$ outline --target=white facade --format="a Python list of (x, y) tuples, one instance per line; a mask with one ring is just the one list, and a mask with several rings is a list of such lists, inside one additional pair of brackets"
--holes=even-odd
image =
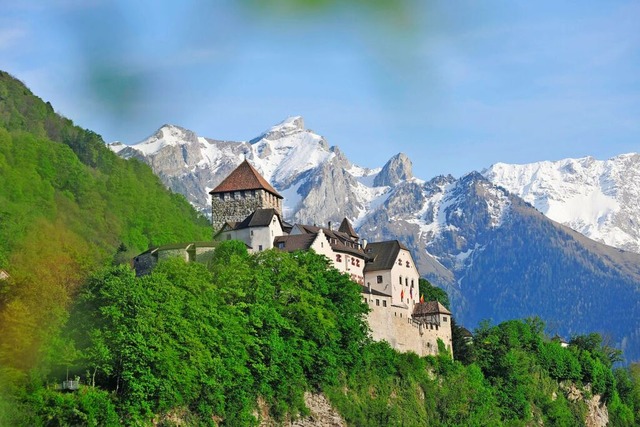
[(229, 240), (239, 240), (243, 242), (249, 247), (249, 251), (254, 253), (274, 248), (273, 247), (274, 238), (285, 234), (278, 216), (274, 214), (271, 218), (268, 225), (247, 227), (238, 229), (231, 229), (224, 227), (220, 233), (216, 236), (216, 240), (222, 241)]

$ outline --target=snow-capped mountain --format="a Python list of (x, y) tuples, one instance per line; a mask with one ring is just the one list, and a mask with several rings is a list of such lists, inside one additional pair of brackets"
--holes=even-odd
[[(372, 241), (398, 239), (410, 248), (422, 275), (449, 292), (456, 317), (472, 329), (484, 318), (500, 321), (512, 318), (538, 315), (551, 324), (555, 332), (565, 335), (598, 331), (609, 334), (631, 359), (640, 358), (640, 255), (615, 249), (589, 239), (546, 217), (519, 197), (510, 182), (518, 183), (533, 195), (547, 191), (546, 203), (557, 211), (561, 199), (579, 203), (589, 199), (589, 214), (580, 218), (619, 218), (608, 223), (621, 227), (621, 212), (627, 212), (631, 230), (640, 223), (631, 215), (638, 206), (638, 192), (634, 190), (640, 161), (636, 155), (622, 156), (629, 163), (615, 168), (617, 172), (596, 174), (584, 166), (569, 162), (562, 168), (564, 179), (545, 177), (547, 171), (541, 169), (527, 174), (514, 172), (506, 165), (497, 165), (483, 174), (472, 172), (459, 179), (444, 175), (425, 181), (412, 176), (410, 159), (403, 154), (396, 155), (382, 168), (371, 170), (355, 166), (335, 147), (331, 147), (324, 138), (305, 128), (302, 118), (293, 116), (248, 142), (221, 141), (200, 137), (188, 130), (166, 124), (148, 139), (131, 147), (116, 143), (110, 147), (123, 157), (135, 157), (149, 164), (169, 188), (186, 196), (196, 206), (208, 214), (210, 207), (209, 191), (246, 157), (284, 197), (284, 218), (292, 222), (325, 224), (348, 217), (362, 237)], [(487, 178), (497, 181), (496, 176), (512, 177), (497, 185)]]
[(562, 223), (592, 239), (615, 247), (640, 253), (640, 154), (623, 154), (608, 160), (596, 160), (591, 157), (576, 159), (568, 159), (552, 162), (548, 161), (521, 165), (498, 163), (483, 171), (483, 175), (495, 184), (519, 196), (553, 220)]
[[(191, 203), (205, 214), (210, 214), (210, 197), (207, 193), (214, 187), (246, 157), (270, 183), (285, 197), (284, 215), (289, 220), (303, 222), (316, 222), (319, 214), (328, 220), (339, 221), (345, 216), (357, 220), (367, 211), (371, 203), (388, 191), (389, 187), (385, 183), (409, 178), (411, 164), (402, 166), (409, 159), (399, 154), (386, 171), (371, 170), (351, 164), (338, 148), (329, 146), (324, 138), (305, 128), (302, 117), (291, 117), (248, 142), (230, 142), (199, 137), (194, 132), (172, 125), (165, 125), (149, 138), (135, 145), (127, 146), (120, 143), (111, 144), (110, 148), (121, 156), (127, 158), (135, 157), (148, 164), (169, 188), (186, 196)], [(375, 187), (372, 182), (378, 177), (385, 182)]]

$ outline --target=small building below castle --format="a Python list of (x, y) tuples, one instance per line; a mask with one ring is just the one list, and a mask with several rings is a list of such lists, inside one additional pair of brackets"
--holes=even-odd
[(168, 258), (181, 258), (188, 262), (198, 262), (206, 264), (211, 260), (215, 250), (216, 243), (212, 241), (207, 242), (189, 242), (165, 245), (151, 248), (132, 259), (132, 266), (136, 273), (136, 276), (142, 276), (150, 273), (159, 261)]

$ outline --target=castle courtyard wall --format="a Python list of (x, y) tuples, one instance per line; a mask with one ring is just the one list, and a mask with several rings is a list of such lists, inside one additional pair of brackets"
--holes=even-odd
[[(438, 351), (437, 341), (438, 337), (443, 341), (451, 353), (452, 345), (450, 323), (441, 326), (436, 330), (435, 325), (424, 324), (420, 325), (411, 318), (409, 309), (391, 305), (391, 298), (372, 294), (364, 293), (364, 298), (371, 310), (367, 317), (373, 341), (380, 341), (385, 340), (395, 349), (401, 352), (411, 351), (421, 356), (436, 355)], [(386, 300), (386, 308), (382, 302)]]

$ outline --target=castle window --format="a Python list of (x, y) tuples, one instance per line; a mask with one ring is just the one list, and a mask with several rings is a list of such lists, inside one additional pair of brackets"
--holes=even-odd
[(279, 242), (278, 244), (278, 248), (280, 249), (284, 249), (285, 245), (285, 243), (283, 242)]
[(398, 265), (401, 266), (402, 266), (402, 261), (400, 258), (398, 261)]
[(410, 266), (410, 265), (409, 261), (406, 261), (406, 267), (409, 268)]
[(402, 313), (400, 313), (400, 318), (402, 318)]
[(399, 284), (402, 285), (402, 276), (400, 276), (399, 279)]
[(405, 278), (405, 286), (408, 286), (408, 278)]
[(359, 267), (360, 265), (360, 261), (358, 258), (356, 261), (356, 266)]
[(411, 287), (414, 287), (414, 279), (411, 279)]
[(443, 322), (447, 322), (448, 321), (446, 316), (443, 316), (442, 318)]
[(226, 238), (227, 240), (231, 240), (231, 235), (229, 234), (227, 234)]
[(254, 230), (251, 230), (250, 233), (251, 236), (255, 235), (254, 234)]
[(376, 299), (376, 306), (379, 306), (380, 304), (380, 300), (378, 299)]
[(435, 326), (436, 332), (438, 329), (438, 324), (436, 324)]
[(340, 254), (336, 254), (336, 262), (341, 262), (341, 256)]
[(259, 245), (259, 249), (257, 250), (262, 251), (263, 249), (263, 245)]
[(377, 275), (377, 283), (382, 283), (383, 281), (383, 279), (381, 275)]
[(385, 300), (383, 300), (383, 307), (387, 307), (387, 301)]

